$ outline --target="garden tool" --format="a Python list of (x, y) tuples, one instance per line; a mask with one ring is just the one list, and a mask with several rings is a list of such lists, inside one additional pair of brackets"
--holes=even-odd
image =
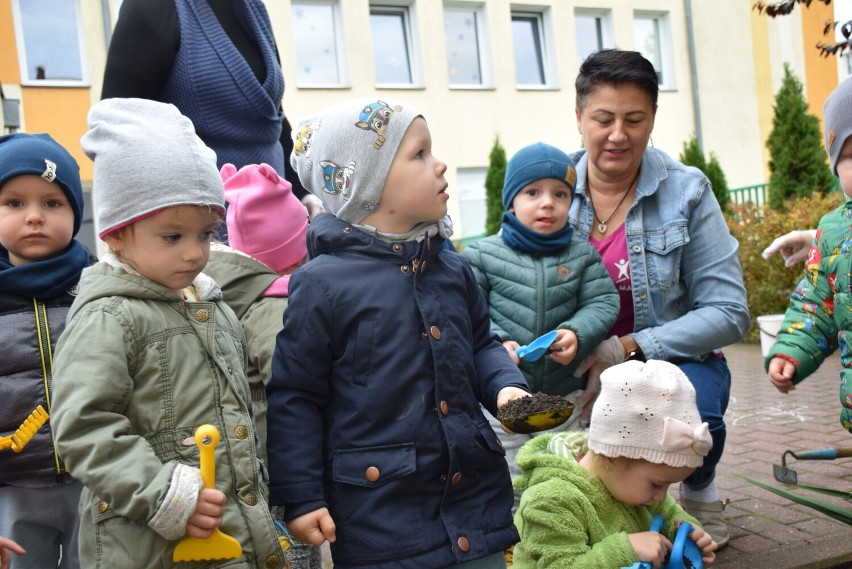
[(25, 420), (17, 430), (11, 436), (0, 437), (0, 450), (11, 447), (13, 451), (17, 453), (21, 452), (26, 444), (32, 439), (35, 434), (45, 423), (49, 417), (47, 413), (40, 404)]
[[(689, 522), (683, 521), (678, 527), (672, 548), (667, 559), (662, 565), (662, 569), (703, 569), (703, 561), (701, 552), (696, 543), (688, 537), (694, 528)], [(661, 514), (656, 514), (652, 517), (652, 521), (649, 531), (660, 532), (664, 526), (664, 520)], [(632, 566), (621, 569), (652, 569), (652, 562), (636, 562)]]
[(537, 338), (527, 345), (521, 346), (515, 350), (515, 354), (518, 358), (522, 358), (531, 361), (536, 361), (542, 357), (547, 351), (550, 346), (556, 339), (558, 335), (558, 331), (554, 330), (543, 335)]
[(798, 452), (787, 450), (782, 454), (782, 465), (773, 465), (773, 473), (776, 480), (783, 483), (793, 485), (797, 484), (797, 473), (786, 466), (786, 457), (789, 455), (798, 460), (833, 460), (837, 458), (848, 457), (852, 457), (852, 448), (824, 448), (826, 449)]
[[(173, 562), (220, 559), (231, 559), (240, 557), (242, 553), (241, 545), (236, 539), (222, 532), (217, 527), (211, 536), (204, 539), (192, 537), (185, 537), (178, 544), (173, 554)], [(196, 428), (194, 439), (200, 453), (200, 467), (204, 488), (215, 488), (215, 448), (221, 438), (217, 428), (208, 424)]]

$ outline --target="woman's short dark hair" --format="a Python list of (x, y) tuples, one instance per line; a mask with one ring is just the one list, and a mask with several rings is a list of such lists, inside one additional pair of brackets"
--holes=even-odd
[(576, 93), (576, 105), (579, 110), (583, 109), (590, 94), (597, 86), (606, 85), (616, 87), (625, 84), (632, 84), (646, 92), (650, 99), (654, 112), (656, 112), (658, 95), (658, 76), (651, 62), (638, 52), (613, 49), (606, 49), (595, 52), (588, 56), (581, 66), (575, 83)]

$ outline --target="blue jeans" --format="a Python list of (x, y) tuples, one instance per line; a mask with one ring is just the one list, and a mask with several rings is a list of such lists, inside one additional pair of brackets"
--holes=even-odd
[(724, 415), (729, 401), (731, 378), (731, 374), (724, 356), (712, 354), (702, 362), (691, 361), (675, 363), (689, 379), (695, 389), (697, 405), (702, 421), (707, 422), (713, 442), (713, 447), (701, 466), (683, 482), (691, 489), (700, 490), (708, 486), (714, 480), (716, 467), (723, 453), (726, 436), (726, 427), (724, 421)]

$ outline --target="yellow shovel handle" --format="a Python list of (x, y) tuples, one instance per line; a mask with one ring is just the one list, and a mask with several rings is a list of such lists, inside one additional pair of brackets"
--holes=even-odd
[(220, 440), (220, 435), (218, 430), (214, 425), (206, 424), (198, 427), (195, 432), (194, 438), (195, 442), (199, 449), (200, 457), (200, 467), (203, 483), (205, 488), (215, 488), (215, 448)]

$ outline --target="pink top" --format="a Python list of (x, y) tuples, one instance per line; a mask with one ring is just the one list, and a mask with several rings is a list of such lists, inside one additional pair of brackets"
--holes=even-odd
[(625, 227), (623, 223), (607, 237), (600, 241), (590, 237), (589, 242), (598, 252), (618, 291), (621, 305), (619, 315), (608, 333), (607, 337), (614, 335), (621, 336), (634, 332), (634, 310), (632, 294), (632, 285), (626, 239)]

